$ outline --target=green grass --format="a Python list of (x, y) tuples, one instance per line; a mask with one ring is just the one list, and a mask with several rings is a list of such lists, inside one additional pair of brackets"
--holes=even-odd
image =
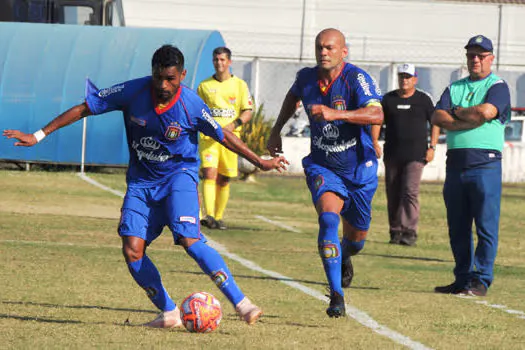
[[(251, 270), (235, 261), (226, 259), (239, 285), (250, 298), (263, 307), (265, 313), (260, 322), (250, 327), (236, 319), (233, 308), (182, 248), (174, 246), (170, 232), (166, 231), (151, 247), (148, 253), (158, 266), (166, 287), (177, 303), (192, 292), (200, 290), (211, 292), (221, 301), (225, 315), (217, 332), (201, 335), (191, 334), (181, 330), (155, 330), (132, 326), (151, 320), (157, 312), (144, 293), (131, 279), (120, 251), (120, 240), (116, 232), (121, 199), (90, 185), (71, 173), (0, 171), (0, 339), (0, 349), (83, 349), (164, 348), (217, 349), (400, 349), (404, 347), (362, 325), (351, 318), (334, 320), (325, 315), (326, 304), (273, 278)], [(525, 319), (475, 302), (482, 300), (511, 309), (525, 311), (524, 185), (507, 185), (503, 192), (500, 243), (494, 284), (486, 298), (466, 299), (432, 293), (433, 286), (452, 282), (453, 261), (448, 240), (440, 183), (424, 183), (421, 192), (422, 210), (417, 247), (389, 246), (384, 186), (380, 186), (374, 200), (372, 224), (367, 243), (362, 253), (354, 258), (356, 273), (353, 285), (347, 292), (347, 302), (365, 312), (382, 325), (428, 347), (438, 349), (525, 349)], [(317, 250), (317, 219), (303, 178), (260, 176), (257, 183), (233, 182), (231, 198), (225, 219), (231, 229), (224, 231), (205, 231), (208, 237), (226, 246), (229, 251), (254, 262), (263, 268), (287, 276), (320, 293), (326, 292), (326, 281)], [(124, 174), (91, 174), (94, 179), (119, 191), (125, 191)], [(257, 219), (256, 214), (295, 227), (301, 233), (294, 233)]]

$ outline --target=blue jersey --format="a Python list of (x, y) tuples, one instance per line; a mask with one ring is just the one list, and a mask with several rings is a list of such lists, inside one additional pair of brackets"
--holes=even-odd
[(318, 67), (306, 68), (299, 71), (290, 92), (302, 100), (309, 118), (311, 130), (311, 154), (302, 162), (306, 166), (312, 162), (322, 166), (355, 183), (365, 182), (377, 176), (377, 159), (371, 136), (371, 129), (369, 125), (365, 126), (348, 123), (343, 121), (321, 122), (316, 121), (312, 118), (310, 105), (321, 104), (337, 110), (355, 110), (376, 102), (380, 106), (381, 92), (374, 79), (363, 70), (351, 64), (345, 63), (341, 73), (327, 88), (322, 91), (318, 78)]
[(119, 110), (123, 112), (128, 146), (130, 156), (127, 177), (127, 182), (143, 187), (155, 186), (162, 183), (173, 174), (181, 172), (189, 172), (197, 181), (200, 162), (198, 151), (198, 131), (221, 142), (224, 136), (221, 128), (211, 117), (209, 109), (200, 97), (192, 90), (182, 85), (169, 105), (162, 108), (157, 107), (152, 89), (152, 77), (148, 76), (118, 84), (108, 88), (99, 90), (88, 79), (86, 89), (86, 103), (93, 114), (100, 114), (112, 111)]

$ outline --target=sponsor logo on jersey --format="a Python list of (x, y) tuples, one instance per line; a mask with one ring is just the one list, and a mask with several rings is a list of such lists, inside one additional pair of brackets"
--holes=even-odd
[(179, 218), (180, 222), (188, 222), (194, 224), (196, 224), (196, 219), (195, 217), (187, 216), (182, 216)]
[(319, 249), (321, 255), (324, 259), (337, 258), (339, 255), (339, 251), (336, 245), (332, 243), (321, 245), (320, 244)]
[(178, 123), (175, 123), (175, 125), (169, 125), (165, 133), (165, 137), (169, 140), (175, 140), (179, 137), (182, 130), (182, 129)]
[(149, 150), (156, 150), (160, 148), (160, 144), (150, 136), (151, 137), (144, 137), (140, 139), (140, 145)]
[(115, 93), (122, 91), (125, 85), (123, 84), (119, 85), (117, 85), (109, 88), (101, 89), (98, 94), (98, 96), (103, 98)]
[(409, 110), (411, 107), (411, 105), (397, 105), (397, 109), (402, 110)]
[(321, 150), (326, 152), (326, 154), (331, 153), (336, 153), (345, 151), (356, 145), (356, 138), (352, 138), (351, 140), (346, 141), (339, 144), (336, 142), (333, 144), (325, 144), (323, 141), (323, 137), (314, 137), (312, 141), (312, 145), (315, 147), (319, 148)]
[(467, 100), (465, 101), (471, 101), (474, 96), (474, 92), (469, 92), (465, 99)]
[(324, 182), (324, 177), (322, 175), (318, 175), (315, 180), (314, 183), (315, 190), (319, 190), (319, 188), (323, 186)]
[(330, 123), (327, 123), (323, 128), (322, 133), (323, 131), (323, 136), (330, 140), (334, 140), (338, 138), (339, 136), (339, 128), (336, 126)]
[(234, 96), (230, 96), (228, 99), (230, 104), (234, 105), (236, 102), (236, 97)]
[(138, 160), (141, 161), (144, 159), (150, 161), (161, 162), (165, 162), (171, 158), (171, 154), (165, 154), (162, 152), (158, 153), (154, 151), (159, 149), (161, 145), (155, 141), (152, 137), (142, 137), (138, 143), (134, 139), (131, 146), (133, 150), (135, 150)]
[(212, 125), (214, 129), (216, 129), (218, 128), (218, 124), (216, 122), (210, 115), (206, 110), (206, 109), (203, 108), (201, 112), (202, 113), (202, 117)]
[(346, 110), (346, 103), (342, 96), (338, 95), (335, 95), (332, 101), (332, 108), (334, 109), (343, 111)]
[(219, 117), (227, 118), (231, 118), (235, 117), (235, 110), (231, 108), (211, 108), (210, 110), (212, 115), (214, 118)]
[(372, 96), (372, 94), (370, 89), (370, 85), (367, 81), (363, 73), (359, 73), (357, 76), (357, 79), (363, 91), (366, 96)]
[(137, 118), (132, 115), (130, 116), (130, 120), (136, 124), (140, 125), (141, 126), (146, 126), (146, 120), (141, 119)]
[(217, 287), (221, 288), (222, 285), (227, 281), (228, 277), (226, 273), (222, 270), (221, 270), (214, 272), (211, 277), (213, 281), (217, 286)]

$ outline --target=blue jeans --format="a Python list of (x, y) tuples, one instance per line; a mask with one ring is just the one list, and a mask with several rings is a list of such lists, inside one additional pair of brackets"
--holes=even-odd
[[(455, 261), (454, 275), (456, 279), (455, 283), (461, 288), (469, 287), (470, 282), (474, 279), (480, 280), (486, 287), (490, 286), (493, 280), (493, 268), (497, 252), (502, 183), (501, 162), (496, 161), (469, 169), (447, 169), (443, 193), (447, 214), (450, 242)], [(472, 230), (473, 221), (475, 223), (478, 242), (475, 252)]]

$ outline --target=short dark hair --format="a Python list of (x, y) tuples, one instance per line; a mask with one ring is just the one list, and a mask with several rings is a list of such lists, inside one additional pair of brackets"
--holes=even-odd
[(156, 50), (152, 58), (152, 69), (161, 68), (176, 67), (181, 73), (184, 69), (184, 56), (180, 49), (174, 46), (170, 45), (164, 45)]
[(231, 56), (232, 54), (230, 49), (226, 47), (222, 46), (214, 49), (213, 53), (213, 57), (217, 56), (215, 55), (226, 54), (228, 59), (231, 60)]

